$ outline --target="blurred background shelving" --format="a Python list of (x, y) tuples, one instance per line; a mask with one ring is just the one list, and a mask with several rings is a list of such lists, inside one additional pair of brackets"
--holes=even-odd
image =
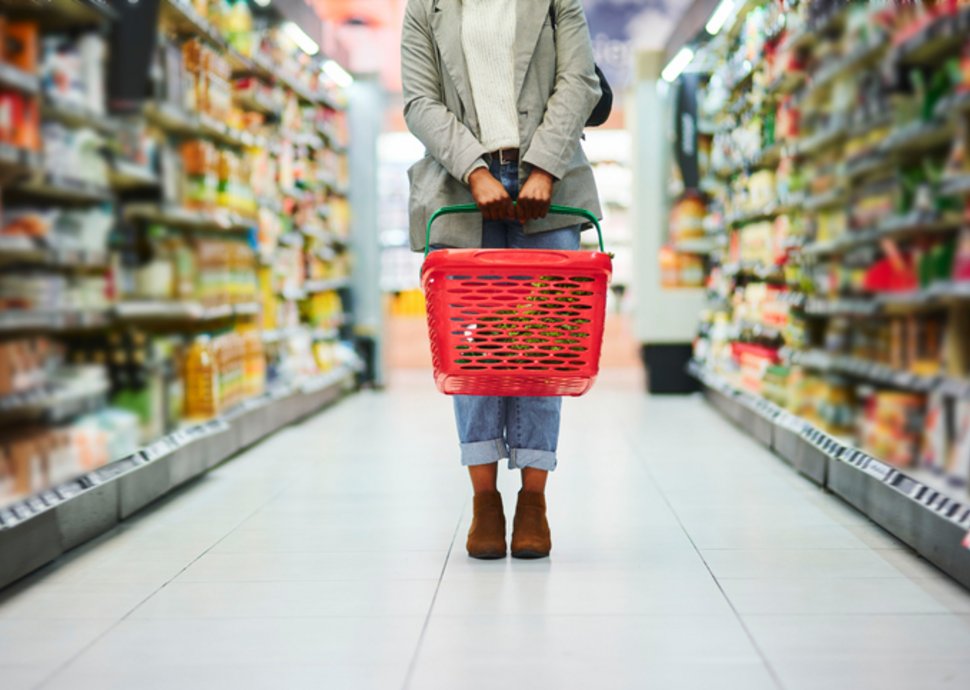
[(737, 3), (727, 29), (699, 40), (688, 73), (697, 80), (698, 156), (702, 185), (678, 199), (690, 209), (690, 246), (673, 242), (672, 251), (694, 255), (697, 241), (712, 243), (714, 250), (700, 253), (708, 298), (693, 356), (701, 371), (740, 391), (765, 399), (835, 438), (965, 503), (970, 474), (970, 200), (968, 189), (970, 130), (970, 7), (958, 2), (905, 3), (794, 1)]
[(266, 404), (319, 382), (340, 387), (359, 365), (352, 344), (351, 254), (345, 81), (327, 76), (340, 68), (318, 46), (322, 21), (291, 3), (262, 4), (243, 0), (160, 0), (144, 3), (62, 0), (40, 3), (12, 0), (0, 3), (0, 201), (0, 521), (6, 528), (51, 506), (35, 497), (143, 451), (185, 429), (235, 415), (256, 400)]

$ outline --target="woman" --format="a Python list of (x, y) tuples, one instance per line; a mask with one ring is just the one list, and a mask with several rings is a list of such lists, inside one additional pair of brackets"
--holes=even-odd
[[(573, 217), (548, 215), (550, 203), (583, 207), (601, 214), (592, 171), (580, 145), (583, 126), (601, 94), (581, 0), (408, 0), (402, 38), (402, 68), (405, 116), (409, 129), (427, 147), (426, 156), (409, 170), (411, 243), (414, 250), (423, 250), (425, 227), (430, 214), (440, 206), (476, 202), (483, 216), (449, 215), (435, 222), (432, 247), (498, 247), (578, 249), (580, 229)], [(498, 461), (508, 457), (510, 469), (521, 469), (522, 483), (513, 524), (512, 557), (545, 558), (552, 549), (544, 493), (548, 472), (556, 468), (561, 399), (545, 397), (456, 396), (454, 402), (463, 465), (468, 467), (474, 492), (474, 514), (467, 542), (468, 555), (477, 558), (500, 558), (506, 556), (506, 528), (502, 502), (496, 487)]]

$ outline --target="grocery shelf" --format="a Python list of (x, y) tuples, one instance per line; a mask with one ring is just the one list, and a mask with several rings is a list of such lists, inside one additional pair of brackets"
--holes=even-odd
[(44, 97), (41, 109), (41, 114), (44, 119), (55, 120), (72, 127), (93, 129), (105, 133), (112, 133), (116, 129), (113, 121), (104, 113), (96, 113), (80, 105), (67, 101)]
[(36, 174), (31, 178), (6, 189), (7, 194), (67, 203), (90, 204), (102, 203), (111, 201), (113, 197), (111, 189), (105, 185), (63, 176), (49, 172), (41, 172)]
[(808, 27), (802, 26), (788, 34), (779, 49), (782, 52), (786, 52), (804, 49), (809, 47), (815, 43), (817, 39), (815, 32), (812, 28)]
[(836, 187), (805, 198), (801, 205), (805, 210), (816, 211), (838, 205), (844, 203), (849, 197), (848, 191), (840, 187)]
[(772, 84), (770, 90), (780, 94), (789, 94), (794, 92), (802, 86), (807, 81), (807, 76), (804, 71), (790, 70), (784, 70), (775, 80)]
[(890, 216), (878, 224), (878, 233), (881, 238), (889, 238), (898, 239), (919, 234), (945, 232), (957, 229), (962, 225), (959, 216), (941, 216), (933, 212), (916, 212), (908, 214)]
[(766, 266), (758, 264), (745, 264), (731, 263), (733, 264), (723, 264), (722, 271), (725, 276), (748, 276), (762, 280), (785, 280), (778, 266)]
[(890, 292), (861, 297), (849, 297), (829, 299), (814, 297), (808, 298), (805, 303), (805, 314), (815, 316), (848, 316), (869, 317), (881, 314), (924, 309), (941, 309), (955, 302), (970, 300), (970, 281), (939, 281), (923, 288), (907, 291)]
[(343, 289), (349, 286), (350, 282), (349, 278), (343, 277), (339, 278), (315, 280), (309, 280), (305, 282), (303, 288), (306, 293), (317, 293)]
[(307, 298), (307, 293), (301, 288), (287, 286), (278, 292), (278, 296), (287, 301), (301, 301)]
[(84, 309), (51, 311), (37, 310), (20, 310), (8, 309), (0, 313), (0, 333), (25, 331), (30, 332), (55, 332), (101, 328), (107, 326), (109, 322), (109, 314), (107, 310), (88, 310)]
[(37, 75), (27, 72), (7, 63), (0, 61), (0, 86), (4, 87), (28, 94), (36, 94), (39, 90), (39, 79)]
[(188, 425), (143, 448), (134, 454), (0, 510), (0, 580), (3, 587), (49, 562), (71, 549), (103, 533), (176, 488), (197, 477), (261, 439), (333, 403), (353, 387), (354, 372), (345, 366), (295, 384), (278, 386), (263, 395), (245, 402), (216, 419)]
[(837, 254), (867, 244), (872, 244), (886, 239), (901, 240), (913, 237), (951, 232), (961, 228), (961, 218), (957, 215), (942, 216), (934, 212), (916, 212), (903, 215), (892, 215), (882, 220), (874, 227), (848, 231), (842, 236), (828, 241), (809, 243), (800, 250), (806, 255), (816, 255)]
[(320, 92), (317, 96), (318, 102), (325, 107), (332, 110), (338, 111), (343, 109), (343, 106), (327, 93), (325, 92)]
[(225, 319), (237, 316), (250, 316), (259, 314), (259, 303), (225, 304), (217, 306), (207, 307), (200, 303), (192, 301), (140, 300), (131, 300), (118, 303), (114, 308), (114, 317), (126, 321), (211, 321)]
[(85, 270), (103, 268), (108, 265), (108, 253), (104, 250), (95, 251), (64, 246), (54, 246), (22, 236), (2, 236), (0, 240), (0, 265), (9, 264), (24, 264)]
[(324, 149), (326, 145), (323, 139), (318, 135), (300, 132), (298, 132), (287, 136), (296, 145), (318, 150)]
[(756, 210), (733, 213), (727, 216), (726, 221), (728, 225), (742, 225), (763, 220), (769, 220), (784, 212), (784, 207), (772, 205), (768, 207)]
[(946, 178), (942, 181), (940, 189), (941, 193), (945, 195), (965, 195), (970, 194), (970, 173), (964, 173), (964, 174)]
[(964, 113), (970, 111), (970, 90), (962, 91), (940, 100), (935, 109), (935, 116), (939, 118), (947, 117)]
[(905, 543), (957, 581), (970, 588), (970, 550), (961, 545), (970, 530), (970, 499), (943, 488), (938, 479), (927, 481), (925, 472), (895, 467), (875, 458), (820, 429), (808, 421), (785, 411), (761, 397), (735, 387), (726, 380), (695, 362), (691, 364), (690, 371), (703, 385), (705, 395), (711, 404), (727, 418), (772, 450), (798, 472), (834, 493)]
[(255, 225), (255, 221), (224, 211), (207, 212), (150, 203), (148, 204), (130, 204), (125, 207), (125, 213), (128, 218), (169, 225), (177, 228), (240, 232), (248, 234)]
[(888, 155), (877, 150), (878, 151), (869, 151), (848, 160), (845, 166), (845, 177), (850, 182), (855, 182), (875, 174), (880, 174), (885, 177), (892, 173), (892, 169), (889, 164), (890, 160)]
[(791, 362), (817, 371), (837, 373), (860, 379), (878, 385), (894, 389), (923, 393), (929, 392), (940, 384), (941, 377), (920, 375), (857, 357), (836, 355), (820, 350), (808, 350), (792, 353)]
[(312, 341), (333, 341), (339, 339), (339, 330), (335, 328), (316, 328), (310, 327), (305, 324), (297, 326), (264, 331), (262, 335), (263, 342), (268, 344), (277, 343), (288, 340), (303, 334), (307, 334)]
[(939, 119), (926, 122), (922, 121), (913, 122), (893, 131), (879, 145), (879, 152), (901, 154), (907, 153), (914, 154), (922, 154), (929, 150), (943, 148), (952, 142), (955, 129), (954, 123), (949, 119)]
[(873, 300), (866, 298), (846, 298), (828, 299), (811, 297), (805, 300), (804, 310), (806, 314), (818, 316), (866, 316), (874, 314), (879, 307)]
[(179, 32), (188, 35), (194, 35), (207, 40), (220, 48), (228, 48), (219, 30), (198, 13), (189, 1), (181, 0), (165, 0), (161, 3), (163, 20)]
[(797, 154), (803, 157), (808, 157), (837, 144), (843, 141), (848, 136), (849, 130), (842, 124), (840, 123), (835, 125), (831, 125), (799, 141), (796, 147)]
[(237, 94), (233, 96), (234, 101), (240, 108), (273, 117), (278, 116), (283, 107), (282, 103), (277, 103), (265, 97), (261, 98), (250, 94)]
[(161, 182), (157, 174), (149, 168), (116, 158), (112, 163), (112, 167), (109, 178), (113, 188), (117, 190), (127, 190), (159, 187)]
[(942, 57), (959, 49), (970, 29), (970, 9), (962, 7), (954, 14), (946, 14), (936, 18), (915, 34), (896, 47), (894, 53), (895, 59), (898, 63), (908, 65), (923, 65), (937, 61)]
[(733, 38), (739, 34), (744, 24), (743, 20), (757, 5), (756, 0), (743, 0), (737, 4), (737, 8), (734, 13), (733, 17), (728, 20), (726, 35)]
[(697, 239), (687, 239), (674, 242), (671, 246), (676, 253), (705, 255), (715, 252), (719, 245), (712, 238), (699, 238)]
[(64, 422), (70, 419), (96, 410), (104, 406), (110, 389), (107, 380), (92, 386), (75, 386), (59, 384), (50, 384), (36, 390), (0, 397), (0, 424), (19, 423), (29, 422), (55, 424)]
[(207, 138), (232, 146), (246, 148), (266, 145), (265, 141), (245, 131), (232, 128), (210, 116), (203, 113), (189, 113), (166, 103), (150, 103), (145, 106), (145, 116), (159, 127), (174, 134)]
[(881, 40), (875, 40), (867, 45), (858, 46), (851, 53), (819, 68), (811, 81), (812, 88), (819, 88), (829, 85), (841, 77), (857, 69), (870, 65), (880, 58), (888, 46), (888, 42), (883, 36)]
[(39, 23), (44, 29), (61, 29), (95, 25), (116, 20), (119, 15), (106, 0), (42, 0), (3, 0), (4, 11), (30, 17)]
[(304, 242), (304, 235), (298, 232), (287, 232), (278, 237), (277, 242), (279, 245), (293, 247), (302, 247)]

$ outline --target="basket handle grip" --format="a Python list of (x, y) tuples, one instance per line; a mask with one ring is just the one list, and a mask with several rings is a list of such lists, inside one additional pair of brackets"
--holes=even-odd
[[(588, 210), (580, 208), (557, 205), (551, 205), (548, 213), (560, 215), (571, 215), (581, 217), (592, 223), (597, 230), (600, 252), (605, 252), (602, 231), (599, 221), (595, 214)], [(475, 203), (441, 207), (435, 211), (428, 220), (426, 231), (425, 258), (430, 251), (430, 244), (431, 228), (434, 221), (441, 216), (462, 213), (478, 213), (479, 209)]]

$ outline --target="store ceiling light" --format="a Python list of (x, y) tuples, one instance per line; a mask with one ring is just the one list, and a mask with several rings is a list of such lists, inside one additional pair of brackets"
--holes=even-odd
[(354, 82), (354, 78), (338, 63), (331, 59), (327, 59), (322, 66), (322, 71), (338, 86), (342, 88), (347, 88)]
[(707, 33), (711, 35), (715, 35), (723, 28), (727, 21), (732, 15), (735, 4), (734, 0), (722, 0), (715, 9), (705, 26)]
[(691, 62), (694, 57), (694, 51), (690, 48), (685, 46), (680, 49), (668, 63), (661, 72), (661, 77), (668, 82), (674, 82)]
[(316, 55), (320, 50), (319, 45), (296, 24), (294, 22), (288, 21), (282, 25), (283, 30), (292, 41), (304, 52), (311, 56)]
[(271, 3), (272, 0), (254, 0), (255, 4), (261, 7), (268, 7)]

